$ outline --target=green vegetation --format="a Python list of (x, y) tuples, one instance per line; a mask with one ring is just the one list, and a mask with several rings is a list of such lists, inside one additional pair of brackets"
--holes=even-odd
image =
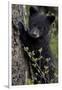
[(58, 36), (53, 33), (52, 32), (50, 43), (50, 47), (53, 55), (57, 58), (58, 58)]

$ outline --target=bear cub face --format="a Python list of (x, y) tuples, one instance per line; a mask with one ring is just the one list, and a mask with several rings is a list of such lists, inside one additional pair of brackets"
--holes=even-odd
[(30, 10), (29, 22), (29, 26), (28, 33), (31, 37), (36, 38), (42, 37), (48, 34), (50, 25), (51, 25), (55, 18), (52, 14), (52, 16), (48, 16), (39, 14), (38, 10), (34, 9), (36, 8), (31, 7)]

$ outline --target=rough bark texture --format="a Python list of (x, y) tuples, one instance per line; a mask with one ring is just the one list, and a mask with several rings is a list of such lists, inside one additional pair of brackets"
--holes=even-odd
[(13, 4), (12, 7), (12, 20), (13, 22), (16, 27), (15, 29), (12, 25), (12, 85), (21, 85), (25, 84), (25, 77), (26, 65), (24, 57), (22, 52), (21, 45), (19, 38), (18, 24), (19, 21), (22, 21), (23, 22), (22, 18), (23, 19), (22, 17), (23, 15), (22, 9), (23, 10), (22, 6), (21, 5), (17, 5)]

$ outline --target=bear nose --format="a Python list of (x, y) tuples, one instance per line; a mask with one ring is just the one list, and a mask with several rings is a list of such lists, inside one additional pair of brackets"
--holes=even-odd
[(35, 31), (34, 30), (33, 35), (37, 35), (37, 32)]

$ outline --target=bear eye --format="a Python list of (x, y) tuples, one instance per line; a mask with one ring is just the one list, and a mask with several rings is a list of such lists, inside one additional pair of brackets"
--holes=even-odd
[(38, 26), (38, 29), (42, 29), (42, 27), (40, 26)]

